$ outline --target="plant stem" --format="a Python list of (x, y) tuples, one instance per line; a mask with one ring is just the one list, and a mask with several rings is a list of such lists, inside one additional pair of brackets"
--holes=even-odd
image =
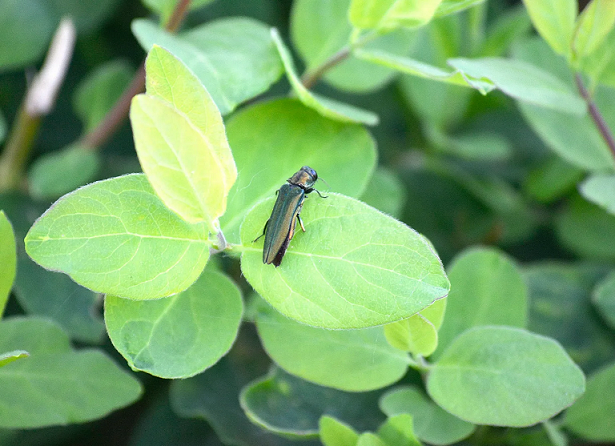
[[(130, 83), (121, 96), (104, 118), (95, 128), (81, 139), (80, 143), (91, 150), (95, 150), (102, 146), (118, 129), (127, 117), (129, 113), (132, 98), (145, 90), (145, 69), (143, 63), (135, 74)], [(178, 29), (184, 18), (188, 10), (191, 0), (179, 0), (176, 5), (174, 10), (169, 19), (165, 25), (166, 30), (173, 33)]]
[(579, 91), (584, 100), (586, 101), (590, 115), (599, 132), (607, 145), (613, 156), (615, 159), (615, 139), (613, 134), (596, 105), (584, 84), (580, 74), (576, 72), (575, 78), (576, 84)]

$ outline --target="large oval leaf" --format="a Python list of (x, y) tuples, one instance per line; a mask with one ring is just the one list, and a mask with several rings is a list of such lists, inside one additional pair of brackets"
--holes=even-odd
[(3, 211), (0, 211), (0, 265), (2, 265), (2, 271), (0, 271), (0, 319), (4, 311), (16, 274), (16, 264), (17, 262), (15, 236), (10, 222)]
[(205, 225), (189, 225), (164, 205), (153, 191), (145, 176), (141, 174), (133, 174), (90, 184), (62, 197), (36, 221), (25, 238), (26, 251), (35, 261), (45, 268), (66, 273), (78, 283), (95, 291), (135, 299), (153, 299), (168, 296), (188, 288), (199, 276), (209, 257), (209, 244)]
[(280, 312), (305, 324), (326, 328), (362, 328), (379, 325), (407, 318), (448, 294), (449, 283), (439, 258), (428, 241), (413, 229), (361, 202), (338, 194), (330, 194), (328, 198), (308, 197), (302, 215), (306, 232), (296, 234), (279, 268), (262, 264), (262, 242), (251, 242), (260, 234), (273, 206), (273, 198), (260, 203), (248, 214), (241, 229), (241, 237), (243, 245), (242, 270), (246, 278), (255, 289)]
[(485, 326), (470, 329), (457, 337), (430, 371), (427, 382), (427, 390), (436, 403), (457, 417), (476, 424), (522, 427), (532, 425), (550, 418), (572, 404), (585, 391), (585, 378), (579, 367), (573, 363), (562, 347), (555, 340), (512, 327)]

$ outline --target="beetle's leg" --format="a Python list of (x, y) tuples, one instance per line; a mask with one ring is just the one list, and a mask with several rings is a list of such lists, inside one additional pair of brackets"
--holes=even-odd
[(265, 235), (266, 231), (268, 225), (270, 220), (267, 220), (267, 221), (264, 226), (262, 234), (252, 241), (252, 243), (256, 242), (259, 239)]
[(305, 228), (299, 214), (297, 214), (297, 220), (299, 221), (301, 228), (303, 232), (306, 232)]

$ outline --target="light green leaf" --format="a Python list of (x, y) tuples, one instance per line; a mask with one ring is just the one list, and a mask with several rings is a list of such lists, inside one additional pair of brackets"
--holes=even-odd
[(471, 248), (464, 251), (453, 260), (447, 269), (451, 285), (451, 291), (447, 299), (447, 315), (439, 332), (439, 343), (436, 357), (461, 333), (471, 327), (494, 324), (525, 327), (527, 323), (528, 301), (528, 291), (520, 270), (512, 259), (494, 248)]
[(356, 446), (388, 446), (379, 436), (373, 433), (369, 432), (363, 432), (359, 437)]
[(320, 439), (324, 446), (356, 446), (359, 436), (353, 428), (331, 416), (323, 415), (319, 421), (319, 429)]
[(35, 160), (28, 173), (28, 183), (30, 192), (34, 198), (44, 199), (56, 198), (77, 188), (92, 180), (98, 172), (101, 163), (99, 153), (78, 144), (72, 144), (61, 150), (43, 155)]
[(439, 17), (460, 12), (466, 9), (480, 4), (486, 0), (442, 0), (437, 9), (435, 13), (434, 17)]
[(271, 32), (271, 36), (275, 44), (285, 69), (289, 83), (300, 101), (305, 105), (312, 108), (325, 117), (343, 122), (362, 123), (369, 125), (376, 125), (378, 122), (378, 116), (371, 112), (312, 93), (302, 84), (296, 72), (290, 51), (285, 45), (276, 29), (272, 27)]
[(242, 313), (241, 293), (234, 283), (221, 273), (206, 270), (189, 289), (168, 298), (151, 301), (134, 301), (113, 296), (105, 296), (105, 320), (110, 339), (118, 351), (124, 356), (131, 368), (165, 378), (185, 378), (202, 372), (213, 365), (229, 350), (237, 335)]
[(271, 41), (268, 27), (261, 23), (252, 19), (239, 17), (217, 20), (176, 35), (169, 34), (150, 21), (142, 19), (135, 20), (132, 24), (132, 30), (142, 47), (148, 52), (154, 43), (164, 47), (185, 63), (206, 88), (223, 116), (235, 109), (237, 105), (267, 90), (282, 74), (282, 66)]
[(6, 353), (0, 354), (0, 367), (4, 366), (18, 359), (25, 358), (30, 356), (28, 352), (24, 350), (14, 350)]
[(615, 411), (615, 370), (615, 364), (611, 363), (589, 377), (585, 394), (565, 413), (564, 426), (582, 438), (595, 442), (608, 442), (615, 441), (615, 425), (613, 421), (613, 415)]
[(495, 88), (491, 81), (480, 77), (476, 78), (465, 73), (463, 69), (449, 70), (445, 70), (410, 58), (387, 53), (383, 51), (357, 49), (353, 53), (357, 58), (394, 69), (406, 74), (432, 80), (476, 89), (482, 94), (486, 94)]
[(352, 0), (349, 11), (349, 19), (351, 23), (355, 28), (364, 29), (375, 29), (379, 31), (384, 32), (403, 27), (415, 27), (420, 26), (430, 21), (442, 0), (425, 0), (421, 1), (413, 0)]
[(582, 196), (591, 202), (600, 206), (606, 210), (611, 214), (615, 214), (615, 175), (592, 175), (583, 181), (579, 186), (579, 190)]
[(113, 60), (102, 65), (90, 72), (84, 80), (80, 82), (73, 95), (73, 106), (76, 113), (82, 121), (84, 126), (84, 131), (90, 131), (98, 125), (120, 97), (124, 90), (129, 84), (134, 72), (134, 71), (128, 64), (121, 60)]
[(573, 35), (577, 13), (577, 4), (576, 0), (524, 0), (523, 2), (528, 11), (533, 24), (537, 31), (555, 52), (568, 56), (570, 53), (570, 47)]
[(437, 405), (416, 387), (398, 387), (388, 392), (381, 398), (379, 405), (382, 411), (389, 416), (406, 413), (411, 415), (415, 434), (418, 439), (434, 445), (444, 445), (456, 443), (469, 436), (474, 431), (475, 426), (450, 414)]
[(146, 63), (148, 94), (133, 97), (130, 115), (137, 153), (143, 169), (156, 192), (167, 206), (187, 221), (194, 223), (205, 221), (211, 232), (216, 232), (217, 220), (226, 210), (226, 195), (236, 179), (236, 170), (225, 135), (221, 117), (208, 94), (185, 66), (164, 49), (154, 46)]
[(132, 174), (91, 184), (64, 196), (39, 218), (27, 234), (25, 241), (27, 253), (43, 267), (65, 273), (78, 283), (99, 292), (140, 300), (164, 297), (184, 290), (198, 278), (208, 259), (210, 243), (204, 225), (189, 225), (164, 206), (142, 174)]
[(282, 435), (305, 439), (318, 434), (319, 421), (323, 414), (334, 414), (340, 421), (353, 425), (374, 425), (383, 418), (377, 407), (378, 392), (344, 392), (315, 385), (289, 375), (278, 369), (274, 369), (269, 375), (258, 379), (244, 387), (240, 395), (240, 403), (242, 408), (253, 422), (265, 429)]
[(3, 211), (0, 210), (0, 265), (3, 265), (0, 269), (0, 318), (1, 318), (12, 289), (16, 274), (16, 268), (17, 258), (15, 236), (10, 222)]
[(599, 311), (604, 320), (615, 330), (615, 272), (612, 272), (602, 281), (597, 285), (592, 295), (592, 302)]
[(577, 184), (584, 176), (584, 171), (572, 165), (557, 155), (552, 154), (543, 162), (536, 165), (526, 178), (523, 188), (527, 195), (538, 201), (545, 203), (550, 203), (562, 197), (575, 188)]
[(408, 446), (422, 446), (415, 435), (413, 425), (413, 417), (409, 414), (403, 413), (387, 417), (389, 418), (378, 428), (378, 435), (387, 445)]
[(241, 228), (243, 248), (241, 268), (244, 275), (257, 292), (282, 313), (302, 323), (323, 328), (365, 328), (404, 319), (425, 308), (436, 300), (446, 296), (449, 286), (439, 258), (431, 246), (421, 235), (402, 223), (360, 202), (344, 196), (331, 193), (327, 199), (307, 200), (303, 208), (302, 217), (307, 232), (296, 234), (279, 268), (262, 264), (262, 242), (252, 243), (271, 213), (273, 198), (260, 203), (248, 214)]
[(388, 345), (380, 327), (358, 330), (327, 330), (300, 324), (283, 316), (268, 306), (262, 305), (256, 319), (257, 330), (266, 351), (273, 361), (289, 373), (320, 385), (348, 391), (365, 391), (384, 387), (397, 381), (406, 373), (409, 361), (407, 355)]
[[(142, 0), (142, 3), (152, 11), (152, 12), (157, 13), (161, 16), (161, 20), (164, 24), (170, 17), (173, 11), (178, 5), (177, 0)], [(192, 0), (189, 4), (189, 10), (193, 10), (204, 6), (212, 2), (214, 0)]]
[[(262, 199), (275, 196), (276, 190), (303, 165), (309, 165), (318, 172), (319, 177), (327, 181), (328, 189), (357, 198), (363, 193), (376, 165), (376, 149), (374, 139), (363, 126), (326, 119), (315, 111), (292, 99), (281, 99), (260, 103), (239, 112), (230, 119), (227, 127), (228, 137), (240, 175), (228, 198), (227, 212), (221, 219), (221, 225), (228, 242), (239, 243), (239, 227), (249, 209)], [(325, 185), (318, 182), (316, 187), (321, 190)]]
[(0, 49), (0, 72), (24, 66), (32, 63), (41, 57), (53, 32), (55, 24), (52, 12), (49, 7), (48, 3), (35, 0), (0, 0)]
[(506, 94), (518, 100), (550, 109), (561, 111), (579, 116), (584, 114), (586, 110), (585, 102), (564, 83), (548, 72), (536, 66), (520, 60), (499, 58), (487, 58), (475, 59), (455, 58), (448, 61), (450, 65), (476, 78), (486, 78), (493, 82), (497, 88)]
[(140, 396), (142, 389), (138, 381), (121, 369), (109, 358), (100, 351), (89, 350), (73, 351), (64, 332), (56, 325), (45, 319), (27, 318), (11, 318), (0, 323), (0, 351), (23, 349), (30, 353), (29, 357), (6, 365), (0, 369), (0, 428), (29, 428), (83, 422), (103, 417), (110, 412), (131, 403)]
[(469, 329), (456, 338), (429, 372), (427, 383), (428, 393), (438, 405), (457, 417), (476, 424), (518, 427), (529, 426), (548, 419), (572, 404), (585, 391), (585, 378), (579, 367), (573, 363), (562, 347), (554, 340), (516, 328), (496, 326), (484, 326)]
[(436, 141), (440, 150), (461, 158), (473, 161), (501, 161), (508, 160), (512, 156), (513, 150), (511, 143), (505, 137), (498, 133), (488, 131), (484, 132), (467, 132), (455, 135), (434, 135), (443, 141)]
[(477, 54), (483, 57), (493, 57), (502, 56), (508, 53), (510, 48), (511, 44), (523, 36), (527, 35), (531, 28), (531, 22), (525, 8), (522, 4), (518, 4), (503, 11), (493, 18), (493, 22), (488, 27), (485, 37)]
[(608, 0), (591, 0), (583, 10), (577, 19), (572, 43), (572, 50), (576, 58), (582, 59), (592, 54), (601, 45), (608, 33), (612, 30), (615, 23), (615, 2)]
[[(348, 11), (350, 0), (300, 0), (293, 2), (290, 31), (293, 43), (306, 64), (307, 77), (337, 53), (347, 48), (353, 28), (348, 21)], [(395, 76), (396, 72), (386, 67), (359, 60), (351, 55), (324, 73), (323, 79), (330, 84), (339, 89), (354, 92), (368, 92), (381, 88)], [(378, 49), (396, 55), (406, 55), (413, 43), (411, 33), (406, 30), (401, 29), (377, 37), (360, 45), (366, 49)]]
[(595, 89), (595, 85), (600, 83), (611, 87), (615, 87), (615, 25), (608, 34), (604, 38), (600, 46), (588, 56), (584, 57), (580, 62), (582, 71), (590, 76), (592, 83), (590, 86), (590, 91)]
[(436, 349), (438, 342), (437, 330), (431, 322), (420, 313), (418, 313), (404, 320), (384, 325), (384, 333), (389, 344), (398, 349), (409, 352), (416, 355), (427, 356), (431, 355)]
[(361, 196), (361, 200), (371, 206), (376, 208), (386, 214), (399, 218), (403, 207), (405, 203), (406, 194), (404, 186), (396, 173), (384, 167), (378, 167), (374, 172), (366, 189)]

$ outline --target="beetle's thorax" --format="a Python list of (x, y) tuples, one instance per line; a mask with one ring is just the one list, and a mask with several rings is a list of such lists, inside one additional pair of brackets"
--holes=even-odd
[(298, 186), (307, 191), (311, 191), (312, 187), (317, 179), (317, 175), (314, 170), (306, 166), (304, 166), (290, 178), (286, 181), (290, 184)]

